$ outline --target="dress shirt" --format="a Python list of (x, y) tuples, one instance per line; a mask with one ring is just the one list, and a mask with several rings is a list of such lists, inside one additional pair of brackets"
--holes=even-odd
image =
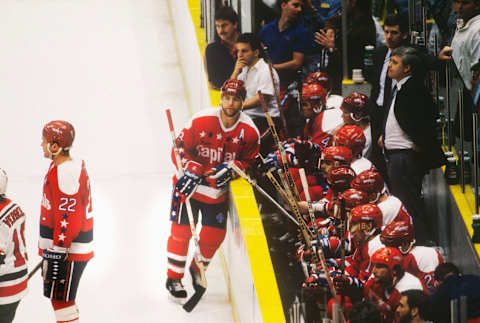
[[(275, 69), (272, 69), (275, 82), (276, 90), (274, 89), (269, 66), (261, 57), (253, 67), (244, 67), (238, 76), (238, 80), (244, 81), (247, 94), (245, 99), (248, 100), (256, 95), (260, 91), (264, 94), (269, 95), (266, 101), (271, 117), (279, 117), (280, 113), (278, 107), (275, 97), (275, 93), (279, 93), (279, 78)], [(253, 118), (260, 117), (265, 117), (264, 111), (260, 104), (259, 106), (243, 110), (243, 112)]]

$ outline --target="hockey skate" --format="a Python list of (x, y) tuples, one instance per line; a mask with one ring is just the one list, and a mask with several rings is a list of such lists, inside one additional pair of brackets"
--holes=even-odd
[(198, 287), (203, 288), (201, 284), (201, 277), (200, 273), (196, 271), (190, 265), (189, 270), (191, 275), (192, 281), (192, 285), (195, 291), (198, 291)]
[(169, 298), (174, 301), (179, 303), (183, 303), (187, 296), (187, 293), (183, 285), (180, 280), (173, 279), (169, 278), (167, 278), (166, 285), (166, 287), (169, 292)]

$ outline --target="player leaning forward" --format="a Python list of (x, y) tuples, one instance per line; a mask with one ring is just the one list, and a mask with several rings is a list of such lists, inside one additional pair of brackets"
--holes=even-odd
[[(241, 111), (246, 93), (243, 81), (237, 80), (227, 80), (221, 88), (220, 109), (208, 109), (201, 111), (194, 116), (180, 133), (176, 141), (184, 171), (184, 175), (177, 180), (172, 198), (171, 221), (171, 233), (167, 244), (168, 266), (166, 286), (171, 295), (177, 300), (186, 298), (186, 292), (181, 282), (184, 275), (191, 232), (184, 200), (189, 197), (196, 223), (200, 210), (202, 214), (202, 228), (199, 235), (200, 258), (205, 265), (209, 263), (225, 237), (228, 206), (228, 183), (234, 174), (228, 163), (232, 162), (244, 170), (252, 162), (259, 151), (259, 133), (252, 120)], [(196, 290), (200, 280), (198, 264), (193, 259), (190, 268), (194, 289)]]
[(75, 135), (74, 127), (66, 121), (51, 121), (44, 126), (43, 131), (42, 146), (45, 157), (52, 160), (44, 181), (40, 223), (39, 253), (43, 258), (43, 265), (42, 272), (44, 283), (44, 296), (50, 298), (54, 309), (57, 323), (64, 322), (79, 322), (79, 312), (75, 299), (81, 276), (88, 262), (93, 256), (93, 219), (90, 215), (91, 209), (90, 183), (83, 160), (70, 157), (70, 151)]

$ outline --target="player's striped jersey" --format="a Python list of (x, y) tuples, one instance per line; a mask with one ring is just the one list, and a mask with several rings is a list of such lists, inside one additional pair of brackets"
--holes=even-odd
[(26, 250), (24, 231), (25, 229), (25, 215), (21, 208), (15, 203), (9, 199), (5, 198), (0, 201), (0, 248), (6, 255), (4, 263), (0, 265), (0, 305), (13, 303), (19, 301), (27, 292), (27, 262), (28, 258)]
[(435, 288), (434, 283), (434, 272), (436, 267), (440, 264), (444, 262), (443, 258), (438, 251), (434, 248), (422, 246), (415, 246), (404, 258), (404, 262), (406, 270), (415, 276), (420, 279), (429, 292), (433, 292)]
[(309, 140), (316, 144), (320, 146), (322, 150), (332, 145), (333, 141), (333, 137), (337, 128), (343, 125), (342, 112), (340, 109), (329, 109), (322, 112), (318, 115), (313, 118), (309, 119), (304, 129), (304, 139)]
[[(229, 128), (225, 128), (221, 120), (221, 110), (209, 108), (198, 113), (191, 119), (177, 137), (177, 145), (178, 146), (183, 168), (188, 161), (193, 160), (201, 164), (205, 175), (209, 173), (213, 167), (221, 165), (223, 162), (238, 161), (242, 168), (246, 168), (248, 164), (253, 162), (259, 151), (259, 133), (253, 121), (245, 114), (242, 111), (238, 120), (234, 125)], [(227, 187), (218, 189), (215, 184), (215, 180), (211, 181), (207, 176), (206, 180), (201, 182), (198, 186), (192, 198), (202, 202), (211, 204), (224, 201), (226, 198)], [(172, 158), (175, 164), (175, 159), (172, 152)]]
[(60, 249), (65, 249), (68, 253), (68, 259), (72, 261), (85, 261), (93, 258), (93, 218), (91, 214), (92, 208), (91, 203), (90, 182), (83, 160), (72, 159), (72, 160), (64, 162), (58, 166), (52, 162), (44, 180), (42, 203), (41, 209), (40, 224), (39, 255), (41, 255), (43, 249), (53, 248)]
[(381, 209), (383, 217), (383, 227), (394, 221), (405, 221), (409, 223), (413, 224), (412, 219), (407, 210), (401, 201), (395, 196), (389, 195), (386, 200), (378, 203), (377, 206)]

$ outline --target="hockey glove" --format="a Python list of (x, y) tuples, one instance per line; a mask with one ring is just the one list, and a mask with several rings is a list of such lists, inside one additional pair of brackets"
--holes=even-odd
[(321, 150), (320, 146), (310, 141), (304, 140), (303, 141), (297, 140), (294, 144), (293, 148), (296, 153), (297, 165), (308, 168), (310, 170), (314, 170), (316, 165), (318, 164), (318, 159), (321, 154)]
[(3, 249), (2, 251), (0, 248), (0, 265), (4, 264), (5, 262), (6, 255)]
[[(225, 162), (218, 166), (212, 168), (213, 173), (214, 174), (209, 176), (210, 178), (215, 179), (216, 186), (220, 189), (224, 187), (233, 179), (235, 174), (229, 163)], [(232, 162), (241, 167), (238, 162), (234, 161), (232, 161)]]
[(260, 167), (260, 171), (263, 173), (270, 172), (276, 171), (274, 170), (279, 169), (281, 164), (280, 157), (277, 153), (273, 152), (268, 154), (263, 163)]
[(362, 282), (358, 279), (357, 278), (346, 275), (342, 275), (340, 271), (336, 271), (331, 273), (331, 276), (333, 276), (333, 283), (338, 293), (342, 294), (347, 288), (351, 288), (351, 287), (359, 289), (364, 287), (363, 286)]
[(67, 263), (66, 262), (67, 253), (64, 251), (55, 250), (51, 249), (43, 250), (42, 256), (43, 258), (42, 268), (42, 272), (44, 280), (49, 281), (61, 280), (65, 280), (67, 275), (66, 272)]
[(194, 193), (201, 179), (203, 172), (203, 166), (195, 161), (188, 161), (184, 170), (184, 175), (179, 178), (174, 188), (181, 194), (182, 200), (184, 200)]

